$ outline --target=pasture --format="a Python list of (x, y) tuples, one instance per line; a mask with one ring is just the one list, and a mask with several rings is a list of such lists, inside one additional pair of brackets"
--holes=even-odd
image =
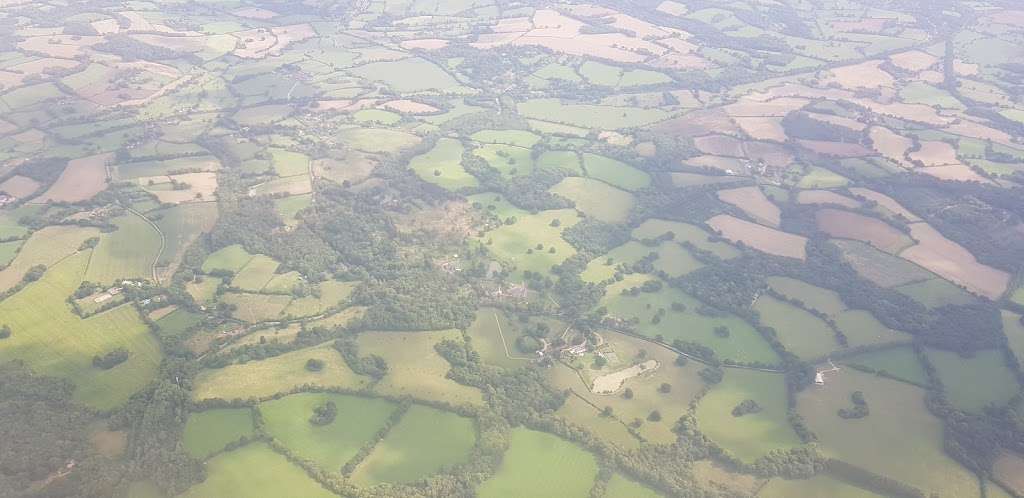
[(270, 257), (258, 254), (250, 259), (248, 263), (237, 272), (231, 282), (231, 286), (244, 290), (251, 291), (260, 291), (273, 277), (279, 263)]
[(844, 359), (843, 363), (867, 367), (879, 372), (883, 372), (894, 377), (922, 386), (928, 385), (928, 379), (924, 369), (913, 350), (909, 347), (899, 347), (861, 354)]
[(670, 114), (666, 111), (655, 108), (642, 108), (607, 106), (587, 104), (564, 103), (558, 99), (540, 98), (518, 103), (517, 108), (519, 113), (525, 117), (586, 128), (615, 129), (629, 128), (651, 124), (668, 118)]
[(845, 310), (846, 306), (842, 301), (838, 293), (834, 291), (809, 284), (800, 280), (784, 277), (772, 276), (767, 279), (769, 286), (777, 292), (791, 299), (801, 300), (808, 307), (832, 315), (837, 314)]
[[(927, 410), (924, 400), (925, 391), (917, 387), (847, 368), (826, 376), (826, 386), (814, 386), (797, 394), (797, 410), (804, 418), (809, 428), (819, 436), (819, 449), (823, 454), (920, 488), (926, 492), (935, 492), (945, 496), (977, 496), (978, 485), (975, 476), (944, 453), (942, 423)], [(860, 419), (845, 419), (838, 416), (837, 410), (851, 407), (850, 396), (853, 391), (862, 391), (870, 409), (870, 415)], [(893, 441), (899, 441), (903, 452), (879, 452), (877, 448), (890, 446)]]
[[(737, 458), (745, 462), (751, 462), (773, 450), (800, 446), (800, 441), (787, 421), (785, 380), (782, 375), (729, 368), (725, 373), (723, 380), (712, 388), (697, 404), (696, 415), (699, 429), (717, 444)], [(752, 399), (761, 407), (761, 411), (736, 417), (730, 413), (745, 399)]]
[(1024, 358), (1024, 322), (1021, 321), (1021, 315), (1005, 310), (1000, 310), (1004, 333), (1007, 337), (1009, 346), (1011, 350), (1018, 359)]
[(768, 295), (764, 295), (759, 297), (753, 307), (761, 316), (762, 323), (773, 328), (777, 331), (778, 337), (787, 350), (805, 359), (817, 358), (839, 348), (834, 333), (823, 320), (797, 307)]
[(849, 240), (831, 240), (830, 242), (839, 248), (845, 262), (849, 263), (860, 276), (873, 282), (880, 287), (890, 288), (914, 282), (922, 281), (934, 278), (933, 274), (914, 264), (903, 259), (883, 252), (865, 243)]
[(576, 208), (585, 214), (598, 220), (610, 223), (621, 223), (626, 222), (635, 203), (634, 198), (630, 193), (611, 186), (603, 182), (587, 178), (573, 177), (567, 177), (549, 190), (553, 193), (562, 196), (574, 202)]
[(508, 449), (503, 458), (497, 474), (479, 486), (477, 493), (480, 498), (501, 498), (514, 496), (525, 498), (587, 498), (598, 469), (595, 457), (574, 444), (547, 433), (530, 430), (520, 427), (512, 430)]
[(462, 335), (457, 329), (437, 331), (409, 332), (365, 332), (360, 334), (357, 339), (361, 355), (377, 354), (384, 358), (389, 367), (387, 374), (373, 386), (377, 392), (394, 396), (408, 396), (419, 399), (440, 400), (455, 404), (479, 404), (483, 402), (482, 394), (478, 389), (460, 384), (446, 377), (451, 365), (434, 350), (434, 345), (445, 339), (462, 340)]
[(935, 368), (942, 383), (946, 394), (952, 404), (961, 410), (978, 413), (988, 405), (1002, 406), (1018, 393), (1020, 387), (1013, 372), (1006, 364), (1000, 352), (996, 350), (979, 351), (970, 357), (962, 357), (952, 352), (934, 349), (927, 349), (927, 357)]
[(450, 91), (459, 89), (459, 83), (453, 77), (436, 65), (422, 58), (412, 57), (394, 61), (374, 62), (351, 69), (351, 73), (362, 78), (373, 81), (381, 82), (401, 94), (413, 93), (433, 90)]
[[(621, 281), (610, 285), (599, 305), (607, 307), (610, 316), (624, 320), (638, 319), (637, 333), (650, 338), (660, 335), (669, 343), (676, 339), (696, 342), (713, 349), (720, 359), (729, 359), (737, 361), (773, 364), (778, 361), (777, 355), (757, 332), (748, 323), (733, 315), (711, 317), (698, 313), (701, 303), (678, 289), (665, 285), (657, 292), (641, 292), (636, 296), (623, 294), (625, 290), (636, 287), (653, 278), (642, 274), (630, 274)], [(729, 337), (722, 337), (714, 333), (714, 329), (720, 326), (726, 326), (730, 332)], [(682, 304), (685, 310), (680, 312), (672, 308), (673, 303)], [(660, 320), (654, 321), (655, 315), (663, 309), (664, 315)]]
[(662, 495), (643, 485), (616, 472), (609, 480), (606, 486), (605, 491), (604, 498), (660, 498)]
[(581, 166), (579, 155), (575, 151), (553, 150), (549, 150), (541, 154), (536, 162), (536, 167), (540, 169), (562, 170), (572, 175), (582, 176), (584, 173)]
[[(276, 393), (285, 392), (306, 384), (328, 387), (339, 387), (358, 389), (368, 384), (370, 380), (352, 372), (346, 365), (338, 352), (328, 344), (294, 351), (262, 360), (251, 361), (243, 364), (233, 364), (222, 368), (202, 371), (196, 377), (192, 394), (195, 401), (217, 398), (228, 400), (268, 397)], [(305, 365), (308, 359), (317, 359), (324, 362), (324, 368), (317, 373), (306, 370)]]
[(761, 498), (790, 498), (798, 496), (806, 497), (835, 498), (882, 498), (876, 494), (824, 475), (818, 475), (806, 480), (789, 480), (781, 478), (772, 479), (761, 489), (757, 496)]
[(247, 408), (222, 408), (190, 413), (183, 434), (183, 440), (187, 453), (194, 458), (204, 460), (211, 455), (222, 450), (229, 444), (238, 441), (242, 438), (251, 438), (253, 434), (253, 425), (251, 409)]
[(305, 498), (338, 498), (335, 494), (327, 490), (309, 476), (302, 469), (271, 449), (266, 443), (256, 442), (217, 456), (206, 463), (207, 480), (192, 487), (179, 497), (184, 498), (207, 498), (215, 496), (244, 496), (248, 498), (278, 498), (284, 496), (301, 496)]
[(235, 307), (232, 313), (232, 317), (245, 322), (254, 323), (284, 319), (283, 312), (293, 299), (287, 295), (228, 292), (221, 296), (220, 301)]
[[(0, 303), (0, 314), (12, 331), (11, 337), (0, 342), (0, 361), (20, 359), (38, 373), (66, 379), (74, 385), (73, 399), (95, 409), (106, 410), (115, 408), (148, 383), (156, 373), (162, 355), (157, 341), (149, 332), (133, 307), (126, 305), (83, 319), (72, 313), (65, 300), (80, 284), (86, 271), (89, 251), (76, 254), (51, 267), (40, 279)], [(120, 346), (131, 353), (126, 361), (107, 371), (92, 366), (92, 356), (104, 354)]]
[(130, 213), (112, 220), (118, 230), (101, 236), (99, 243), (92, 252), (85, 279), (93, 282), (112, 283), (121, 278), (154, 279), (153, 269), (164, 246), (160, 233), (145, 219), (138, 215)]
[(356, 469), (352, 476), (353, 482), (369, 486), (380, 483), (407, 483), (429, 476), (445, 468), (465, 462), (476, 440), (476, 431), (471, 419), (451, 413), (420, 405), (413, 405)]
[(479, 183), (476, 178), (468, 173), (461, 164), (463, 149), (461, 142), (450, 138), (441, 138), (430, 152), (414, 157), (410, 162), (410, 168), (424, 180), (438, 185), (450, 190), (456, 190), (466, 187), (476, 187)]
[(632, 233), (633, 238), (640, 240), (647, 238), (655, 238), (671, 232), (674, 240), (680, 243), (688, 242), (699, 249), (708, 251), (723, 259), (731, 259), (740, 256), (740, 251), (728, 243), (711, 240), (711, 234), (704, 228), (691, 224), (652, 218), (644, 221), (641, 225), (635, 228)]
[(209, 232), (213, 227), (218, 217), (217, 204), (211, 203), (195, 203), (185, 204), (153, 213), (152, 216), (156, 224), (164, 235), (165, 245), (157, 264), (162, 267), (173, 266), (183, 255), (188, 246), (198, 238), (201, 233)]
[[(397, 407), (395, 403), (383, 399), (330, 393), (298, 393), (262, 403), (258, 405), (267, 433), (301, 458), (312, 461), (325, 472), (339, 472), (341, 467), (354, 457), (363, 445), (370, 441), (384, 426), (387, 419)], [(316, 425), (309, 422), (315, 407), (331, 402), (337, 406), (337, 417), (327, 425)]]
[(207, 273), (217, 270), (236, 272), (240, 271), (250, 260), (253, 256), (247, 252), (242, 246), (237, 244), (222, 248), (209, 255), (204, 262), (202, 266), (202, 271)]
[(522, 130), (483, 130), (472, 134), (469, 139), (477, 142), (488, 143), (502, 144), (525, 148), (530, 148), (540, 141), (541, 137), (528, 131)]
[(20, 282), (27, 271), (32, 267), (38, 265), (52, 266), (63, 259), (76, 253), (83, 242), (100, 234), (99, 230), (92, 228), (87, 228), (70, 225), (59, 225), (41, 229), (35, 232), (24, 243), (14, 258), (0, 273), (0, 290), (7, 290)]
[(637, 190), (649, 186), (651, 179), (649, 174), (625, 163), (608, 157), (590, 153), (584, 153), (582, 157), (587, 176), (626, 190)]
[[(579, 222), (579, 215), (572, 209), (545, 210), (536, 214), (524, 213), (516, 216), (515, 222), (510, 225), (506, 224), (484, 234), (482, 240), (485, 246), (497, 257), (513, 264), (518, 272), (528, 270), (545, 274), (549, 274), (551, 267), (562, 262), (577, 251), (561, 238), (561, 231)], [(552, 227), (551, 222), (556, 219), (560, 221), (560, 227)], [(543, 249), (536, 249), (537, 244), (541, 245)], [(549, 252), (553, 247), (555, 252)]]
[(475, 320), (466, 331), (474, 350), (478, 352), (485, 363), (506, 368), (516, 368), (526, 365), (530, 357), (519, 352), (515, 346), (515, 341), (522, 333), (519, 326), (508, 318), (502, 310), (489, 308), (482, 308), (477, 311)]
[(977, 298), (954, 284), (942, 278), (936, 277), (921, 281), (894, 287), (894, 289), (930, 308), (935, 308), (946, 305), (955, 305), (972, 304), (977, 302)]
[(486, 160), (489, 165), (499, 171), (502, 175), (510, 177), (528, 175), (533, 171), (534, 165), (530, 149), (516, 146), (499, 144), (485, 144), (473, 150), (474, 154)]

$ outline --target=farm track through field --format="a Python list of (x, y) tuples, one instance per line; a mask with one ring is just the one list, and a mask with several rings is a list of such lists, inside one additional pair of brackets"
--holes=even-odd
[(524, 357), (512, 356), (511, 354), (504, 335), (501, 329), (500, 322), (498, 318), (497, 313), (494, 313), (494, 317), (501, 340), (502, 341), (506, 356), (508, 359), (519, 360), (528, 360), (529, 358)]
[(166, 239), (165, 235), (155, 223), (140, 213), (131, 208), (126, 209), (131, 213), (141, 218), (149, 224), (160, 236), (160, 247), (151, 265), (152, 278), (157, 285), (160, 285), (160, 280), (157, 269), (158, 263), (166, 247)]

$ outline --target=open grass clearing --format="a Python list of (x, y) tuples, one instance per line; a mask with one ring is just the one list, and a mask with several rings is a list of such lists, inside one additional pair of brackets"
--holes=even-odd
[(574, 444), (547, 433), (521, 428), (512, 429), (509, 445), (497, 473), (478, 487), (477, 493), (480, 498), (501, 498), (514, 496), (525, 498), (587, 498), (598, 470), (596, 460), (592, 455)]
[(541, 154), (536, 162), (536, 167), (540, 169), (561, 170), (573, 175), (582, 176), (584, 173), (581, 166), (579, 155), (575, 151), (555, 150), (549, 150)]
[(465, 462), (476, 441), (476, 430), (471, 419), (452, 413), (420, 405), (413, 405), (356, 469), (352, 476), (353, 481), (367, 486), (382, 483), (407, 483), (426, 477), (451, 466)]
[(526, 148), (530, 148), (540, 141), (541, 137), (531, 132), (524, 130), (483, 130), (472, 134), (469, 139), (477, 142), (501, 144), (509, 145)]
[(221, 451), (229, 444), (237, 441), (244, 437), (249, 439), (254, 435), (251, 408), (220, 408), (190, 414), (183, 433), (183, 440), (187, 453), (196, 459), (203, 460), (212, 454)]
[(947, 305), (955, 305), (972, 304), (978, 302), (977, 298), (949, 281), (936, 277), (895, 287), (894, 289), (930, 308), (935, 308)]
[[(523, 213), (515, 215), (515, 222), (510, 225), (506, 224), (484, 234), (481, 239), (485, 246), (497, 257), (513, 264), (518, 272), (528, 270), (546, 275), (550, 273), (551, 267), (562, 262), (569, 257), (576, 253), (575, 249), (560, 236), (563, 230), (579, 222), (579, 216), (574, 209), (544, 210), (535, 214)], [(561, 225), (557, 227), (551, 226), (552, 222), (557, 219)], [(535, 248), (539, 244), (541, 249)]]
[(506, 176), (510, 177), (528, 175), (534, 170), (534, 164), (531, 149), (517, 146), (500, 144), (485, 144), (473, 150), (474, 154), (486, 160), (488, 164)]
[(462, 188), (479, 186), (478, 180), (464, 169), (462, 165), (463, 146), (458, 140), (447, 138), (441, 138), (433, 149), (421, 155), (417, 156), (410, 161), (410, 167), (419, 177), (428, 182), (433, 183), (450, 190), (457, 190)]
[(704, 228), (691, 224), (652, 218), (645, 221), (633, 230), (632, 235), (635, 239), (642, 240), (646, 238), (653, 239), (670, 232), (673, 234), (673, 240), (681, 244), (688, 243), (699, 249), (708, 251), (723, 259), (731, 259), (737, 257), (741, 254), (739, 250), (725, 242), (711, 240), (712, 235)]
[[(276, 393), (286, 392), (305, 384), (327, 387), (338, 387), (358, 389), (368, 384), (369, 380), (352, 372), (346, 365), (338, 352), (329, 345), (322, 345), (290, 352), (274, 357), (241, 364), (233, 364), (220, 369), (204, 370), (197, 375), (192, 393), (194, 401), (218, 398), (228, 400), (268, 397)], [(324, 368), (318, 372), (309, 372), (304, 366), (309, 359), (318, 359), (324, 362)]]
[(48, 267), (77, 252), (85, 240), (100, 235), (99, 229), (87, 228), (70, 225), (59, 225), (44, 228), (34, 232), (22, 246), (14, 258), (0, 273), (0, 290), (7, 290), (19, 283), (31, 267), (38, 265), (44, 265)]
[(624, 477), (622, 474), (616, 473), (609, 480), (606, 486), (605, 491), (604, 498), (658, 498), (663, 495), (631, 479)]
[(202, 266), (202, 271), (208, 273), (212, 271), (219, 270), (237, 272), (247, 265), (253, 256), (246, 251), (241, 245), (235, 244), (220, 249), (212, 253), (207, 257)]
[(927, 375), (916, 354), (910, 347), (899, 347), (861, 354), (844, 359), (842, 363), (861, 366), (922, 386), (928, 385)]
[(655, 108), (639, 108), (606, 106), (586, 104), (565, 103), (557, 99), (543, 98), (527, 100), (518, 104), (518, 112), (526, 117), (530, 118), (592, 129), (620, 129), (648, 125), (668, 118), (670, 114), (666, 111)]
[(583, 153), (583, 163), (588, 176), (626, 190), (637, 190), (648, 186), (651, 181), (650, 175), (643, 171), (617, 160), (608, 157), (590, 153)]
[[(773, 450), (799, 446), (800, 442), (787, 420), (785, 382), (782, 375), (729, 368), (725, 373), (723, 380), (712, 388), (698, 403), (696, 413), (698, 425), (701, 431), (724, 449), (742, 461), (751, 462)], [(761, 411), (737, 417), (732, 415), (733, 409), (746, 399), (752, 399), (761, 407)]]
[(281, 320), (284, 316), (284, 309), (291, 303), (292, 299), (290, 295), (265, 294), (229, 292), (220, 297), (221, 302), (234, 306), (231, 317), (250, 323)]
[[(264, 422), (267, 433), (301, 458), (311, 460), (325, 472), (339, 472), (342, 466), (354, 457), (363, 445), (375, 437), (379, 430), (383, 428), (388, 418), (397, 407), (395, 403), (384, 399), (329, 393), (299, 393), (261, 403), (258, 408)], [(309, 422), (315, 408), (332, 401), (337, 408), (337, 417), (327, 425), (316, 425)]]
[(781, 478), (772, 479), (761, 489), (757, 496), (761, 498), (790, 498), (794, 497), (837, 498), (882, 498), (881, 496), (871, 492), (851, 485), (824, 475), (819, 475), (809, 479), (801, 480), (789, 480)]
[(394, 61), (373, 62), (349, 70), (352, 74), (369, 80), (383, 83), (401, 94), (431, 91), (451, 91), (456, 90), (460, 87), (459, 82), (442, 69), (433, 63), (419, 57), (412, 57)]
[(467, 331), (473, 347), (481, 356), (482, 360), (486, 363), (506, 368), (516, 368), (524, 366), (531, 360), (532, 356), (524, 354), (516, 348), (515, 342), (522, 334), (520, 327), (509, 319), (503, 311), (491, 308), (482, 308), (477, 311), (476, 318)]
[(277, 261), (267, 256), (261, 254), (257, 254), (250, 259), (247, 264), (237, 272), (231, 282), (231, 286), (244, 290), (251, 291), (260, 291), (274, 276), (274, 274), (279, 265)]

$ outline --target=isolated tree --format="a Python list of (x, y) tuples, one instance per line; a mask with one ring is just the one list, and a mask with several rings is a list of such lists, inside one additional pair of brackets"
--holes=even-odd
[(671, 392), (671, 385), (668, 383), (662, 383), (659, 388), (659, 392), (666, 394)]

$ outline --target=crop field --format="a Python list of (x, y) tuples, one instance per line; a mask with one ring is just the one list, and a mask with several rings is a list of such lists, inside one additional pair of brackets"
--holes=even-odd
[(961, 246), (950, 240), (926, 223), (915, 223), (910, 225), (911, 235), (919, 243), (901, 252), (900, 256), (934, 272), (979, 294), (997, 300), (1009, 285), (1010, 275), (1004, 271), (988, 266), (977, 261), (971, 253)]
[(848, 240), (832, 240), (831, 242), (841, 249), (844, 260), (852, 266), (860, 276), (875, 283), (881, 287), (889, 288), (934, 278), (933, 274), (916, 265), (905, 260), (880, 251), (867, 244), (861, 242)]
[[(625, 320), (638, 319), (637, 333), (652, 338), (661, 334), (669, 344), (676, 339), (697, 342), (714, 350), (719, 358), (748, 362), (776, 363), (778, 359), (776, 354), (756, 331), (749, 324), (735, 316), (709, 317), (696, 312), (701, 305), (698, 301), (675, 288), (664, 286), (660, 291), (653, 293), (642, 292), (635, 296), (624, 295), (623, 291), (640, 286), (652, 278), (639, 274), (633, 274), (608, 287), (600, 305), (607, 307), (610, 316)], [(720, 326), (728, 327), (730, 333), (728, 337), (720, 337), (714, 333), (714, 329)], [(666, 309), (664, 318), (653, 324), (654, 315), (661, 309)], [(680, 303), (685, 306), (685, 312), (672, 309), (672, 303)]]
[[(0, 303), (0, 314), (12, 331), (12, 336), (0, 343), (0, 360), (20, 359), (36, 372), (66, 379), (75, 386), (74, 399), (96, 409), (103, 410), (115, 408), (148, 383), (155, 375), (161, 355), (157, 341), (150, 334), (133, 307), (125, 305), (83, 320), (72, 312), (64, 300), (81, 284), (90, 252), (81, 252), (55, 265), (39, 280)], [(121, 346), (130, 352), (128, 359), (112, 369), (102, 370), (91, 365), (93, 356), (103, 354)]]
[(232, 272), (238, 272), (248, 263), (253, 256), (248, 253), (241, 245), (232, 245), (223, 248), (209, 255), (202, 265), (202, 271), (209, 272), (216, 270), (224, 270)]
[[(341, 387), (358, 389), (368, 384), (370, 380), (352, 372), (344, 362), (339, 353), (328, 344), (294, 351), (267, 359), (232, 365), (223, 368), (203, 371), (197, 375), (193, 392), (193, 399), (200, 400), (217, 398), (229, 400), (267, 397), (276, 393), (285, 392), (305, 384), (317, 385), (325, 387)], [(319, 372), (309, 372), (304, 366), (310, 358), (322, 360), (326, 366)]]
[[(385, 424), (387, 419), (398, 406), (394, 403), (383, 399), (327, 393), (300, 393), (262, 403), (257, 407), (263, 419), (267, 433), (301, 458), (310, 460), (326, 472), (338, 472), (345, 463), (352, 459), (363, 445), (372, 439)], [(338, 410), (336, 419), (325, 425), (316, 425), (309, 422), (315, 408), (328, 402), (334, 402)]]
[[(552, 266), (562, 262), (577, 251), (561, 238), (561, 231), (579, 222), (579, 217), (575, 210), (567, 209), (542, 211), (534, 215), (525, 213), (516, 216), (516, 221), (510, 225), (504, 225), (485, 234), (482, 239), (487, 247), (499, 258), (515, 265), (518, 271), (528, 270), (548, 275)], [(552, 227), (551, 222), (557, 219), (560, 223), (560, 227)], [(537, 250), (536, 245), (543, 246)]]
[(253, 427), (252, 414), (250, 408), (227, 408), (223, 409), (214, 409), (190, 414), (184, 430), (183, 440), (187, 452), (194, 458), (204, 460), (212, 454), (221, 451), (229, 444), (237, 441), (244, 437), (249, 438), (253, 436)]
[(354, 482), (369, 485), (381, 483), (405, 483), (429, 476), (445, 468), (465, 462), (476, 440), (476, 432), (472, 419), (420, 405), (413, 405), (356, 469), (352, 476)]
[(455, 190), (465, 187), (473, 187), (479, 184), (475, 177), (466, 172), (461, 163), (463, 151), (463, 146), (459, 141), (447, 138), (443, 138), (438, 141), (437, 145), (430, 151), (414, 158), (410, 163), (410, 167), (424, 180), (451, 190)]
[(574, 444), (552, 435), (523, 428), (516, 428), (511, 431), (509, 445), (497, 474), (478, 488), (477, 493), (481, 498), (499, 498), (513, 496), (528, 498), (587, 498), (598, 470), (596, 460), (592, 455)]
[(645, 172), (614, 159), (586, 152), (583, 156), (583, 163), (588, 176), (626, 190), (637, 190), (648, 186), (651, 181), (650, 176)]
[[(797, 395), (797, 410), (805, 419), (810, 429), (819, 436), (819, 450), (826, 455), (906, 483), (926, 491), (955, 496), (977, 496), (977, 482), (974, 476), (944, 453), (942, 447), (942, 423), (929, 413), (924, 402), (925, 390), (910, 385), (845, 368), (838, 372), (828, 375), (826, 385), (808, 388)], [(843, 419), (836, 414), (839, 409), (851, 407), (850, 395), (855, 391), (862, 391), (871, 413), (863, 419)], [(910, 452), (877, 452), (878, 445), (887, 445), (896, 440)], [(915, 458), (903, 458), (903, 454), (913, 454)]]
[(635, 202), (631, 194), (596, 180), (576, 177), (567, 177), (550, 189), (551, 192), (573, 201), (578, 210), (596, 219), (611, 223), (621, 223), (626, 221)]
[[(713, 387), (697, 404), (696, 415), (699, 429), (720, 446), (742, 461), (751, 462), (775, 449), (783, 449), (797, 446), (801, 443), (787, 421), (784, 380), (781, 375), (743, 370), (729, 369), (721, 382)], [(737, 417), (732, 415), (733, 409), (746, 399), (751, 399), (761, 407), (761, 411)]]
[(785, 302), (766, 295), (758, 298), (752, 309), (760, 313), (762, 322), (766, 325), (772, 327), (777, 331), (778, 337), (787, 350), (805, 359), (817, 358), (839, 348), (834, 332), (819, 318), (803, 310)]
[(152, 279), (154, 267), (163, 248), (163, 242), (159, 233), (146, 219), (134, 214), (129, 214), (112, 221), (118, 228), (114, 232), (101, 236), (99, 243), (91, 255), (85, 279), (93, 282), (112, 283), (120, 278), (129, 278)]
[(389, 366), (388, 372), (383, 379), (374, 385), (375, 391), (395, 396), (409, 396), (414, 398), (443, 400), (455, 404), (478, 404), (482, 402), (482, 395), (478, 389), (460, 384), (445, 377), (451, 365), (434, 350), (434, 345), (445, 339), (461, 340), (462, 336), (457, 330), (410, 332), (367, 332), (359, 334), (358, 341), (361, 355), (377, 354), (384, 358)]
[(767, 198), (761, 190), (754, 186), (717, 191), (717, 196), (721, 200), (737, 207), (759, 222), (772, 227), (778, 227), (781, 221), (781, 210)]
[(935, 368), (942, 383), (948, 398), (955, 406), (963, 410), (978, 413), (987, 405), (1002, 406), (1018, 393), (1019, 387), (1014, 374), (1005, 363), (1000, 352), (993, 350), (980, 351), (966, 358), (951, 352), (933, 349), (929, 349), (927, 353), (928, 358)]
[(718, 215), (706, 221), (706, 224), (714, 230), (721, 232), (724, 237), (735, 242), (741, 242), (748, 246), (770, 254), (803, 260), (806, 256), (806, 239), (801, 236), (769, 228), (739, 219), (729, 215)]
[[(335, 498), (336, 496), (307, 475), (302, 469), (271, 449), (266, 443), (257, 442), (217, 456), (206, 463), (207, 477), (205, 481), (191, 488), (180, 496), (184, 498), (204, 498), (214, 496), (243, 496), (255, 498), (277, 498), (283, 496), (301, 496), (311, 498)], [(252, 471), (259, 468), (259, 472)]]
[(847, 211), (827, 208), (817, 211), (815, 215), (819, 229), (833, 237), (857, 240), (871, 245), (876, 248), (892, 254), (898, 254), (901, 250), (915, 244), (911, 238), (890, 225), (878, 219)]

